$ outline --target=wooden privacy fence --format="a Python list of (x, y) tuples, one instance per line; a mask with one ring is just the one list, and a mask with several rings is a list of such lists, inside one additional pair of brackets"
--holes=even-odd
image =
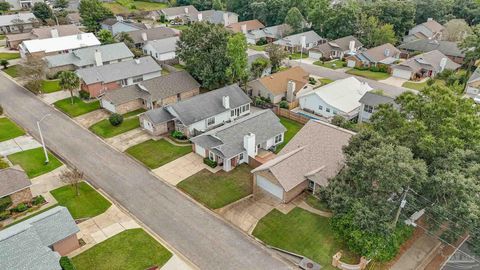
[(300, 123), (303, 124), (305, 124), (311, 119), (307, 117), (296, 113), (289, 110), (277, 107), (273, 107), (272, 110), (277, 116), (281, 116)]

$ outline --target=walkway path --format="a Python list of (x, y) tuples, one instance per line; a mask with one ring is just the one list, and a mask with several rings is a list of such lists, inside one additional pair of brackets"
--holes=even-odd
[(40, 97), (42, 99), (47, 103), (50, 104), (56, 103), (54, 102), (65, 99), (70, 97), (70, 95), (69, 91), (62, 90), (62, 91), (53, 92), (53, 93), (42, 94)]
[(138, 128), (134, 129), (111, 138), (107, 138), (106, 141), (108, 143), (120, 151), (124, 151), (133, 146), (141, 143), (151, 139), (152, 137), (145, 131), (141, 128)]
[(41, 147), (41, 144), (38, 142), (32, 137), (28, 135), (23, 135), (6, 141), (0, 142), (0, 156), (6, 156), (15, 153), (27, 150), (36, 148)]

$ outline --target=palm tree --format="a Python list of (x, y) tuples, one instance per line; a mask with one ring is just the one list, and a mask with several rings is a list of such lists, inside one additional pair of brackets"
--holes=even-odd
[(74, 90), (78, 88), (80, 84), (80, 80), (76, 73), (75, 73), (71, 71), (64, 71), (59, 74), (59, 80), (60, 78), (59, 85), (63, 88), (61, 89), (66, 89), (70, 91), (71, 97), (71, 104), (74, 104), (73, 93)]

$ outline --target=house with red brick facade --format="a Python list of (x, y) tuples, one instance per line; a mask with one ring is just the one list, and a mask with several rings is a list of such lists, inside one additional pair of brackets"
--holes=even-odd
[(30, 190), (31, 182), (26, 174), (19, 166), (14, 166), (16, 167), (12, 167), (0, 170), (0, 198), (9, 197), (12, 203), (9, 207), (14, 207), (21, 203), (28, 202), (32, 200), (32, 194)]

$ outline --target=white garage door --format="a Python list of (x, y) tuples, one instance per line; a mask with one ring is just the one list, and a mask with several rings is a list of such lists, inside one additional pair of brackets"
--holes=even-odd
[(355, 67), (356, 63), (356, 62), (352, 60), (348, 60), (347, 65), (347, 66), (352, 68)]
[(314, 60), (319, 60), (322, 56), (323, 55), (319, 52), (314, 51), (310, 51), (309, 54), (309, 58), (316, 59)]
[(104, 99), (102, 99), (101, 102), (101, 106), (107, 110), (113, 113), (117, 112), (116, 111), (115, 106), (111, 103), (108, 101)]
[(142, 127), (149, 131), (153, 133), (153, 126), (152, 126), (151, 122), (147, 121), (149, 120), (143, 119), (142, 123)]
[(257, 175), (256, 176), (256, 182), (257, 186), (258, 186), (269, 193), (280, 199), (283, 199), (283, 189), (280, 187), (267, 180), (267, 179), (261, 176)]
[(392, 75), (395, 77), (401, 78), (409, 80), (411, 77), (411, 72), (406, 70), (398, 69), (393, 69), (393, 71)]

